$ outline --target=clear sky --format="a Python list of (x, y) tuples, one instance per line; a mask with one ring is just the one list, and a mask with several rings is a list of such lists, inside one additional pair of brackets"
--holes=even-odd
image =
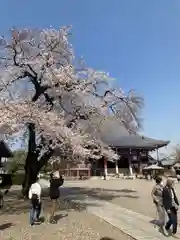
[(72, 25), (73, 29), (72, 42), (75, 48), (76, 54), (84, 57), (88, 65), (98, 69), (108, 71), (111, 75), (117, 79), (117, 84), (127, 90), (132, 87), (144, 95), (145, 101), (145, 108), (143, 113), (144, 123), (144, 131), (146, 135), (161, 139), (168, 139), (175, 143), (180, 143), (180, 57), (180, 0), (63, 0), (30, 0), (0, 0), (0, 35), (6, 35), (12, 26), (21, 27), (31, 27), (46, 28), (51, 25), (56, 28), (65, 25)]

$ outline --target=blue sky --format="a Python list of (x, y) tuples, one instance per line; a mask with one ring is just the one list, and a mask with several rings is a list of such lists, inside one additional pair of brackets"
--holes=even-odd
[(133, 88), (145, 96), (145, 108), (143, 113), (144, 123), (144, 131), (146, 135), (161, 139), (169, 139), (174, 143), (180, 143), (180, 112), (179, 108), (180, 98), (180, 0), (90, 0), (53, 0), (49, 1), (35, 0), (28, 1), (22, 0), (15, 1), (11, 0), (1, 0), (0, 5), (1, 12), (0, 31), (0, 35), (6, 35), (12, 26), (21, 27), (31, 27), (46, 28), (51, 25), (56, 28), (65, 25), (73, 25), (73, 33), (71, 40), (74, 45), (77, 56), (83, 56), (88, 64), (95, 68), (107, 71), (117, 79), (117, 84), (127, 90)]

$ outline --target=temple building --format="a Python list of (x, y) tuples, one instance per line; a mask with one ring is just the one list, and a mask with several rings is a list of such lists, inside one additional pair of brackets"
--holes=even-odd
[(135, 173), (141, 173), (143, 167), (155, 162), (156, 160), (150, 157), (149, 153), (153, 151), (157, 151), (157, 161), (159, 157), (158, 154), (158, 149), (168, 145), (170, 141), (157, 140), (152, 138), (147, 137), (136, 134), (133, 135), (128, 132), (127, 129), (116, 120), (114, 119), (105, 119), (101, 124), (99, 128), (99, 134), (102, 141), (106, 144), (114, 149), (118, 155), (119, 159), (115, 161), (112, 159), (107, 159), (103, 157), (99, 160), (91, 160), (89, 164), (82, 164), (75, 166), (70, 166), (64, 170), (65, 175), (78, 178), (79, 176), (86, 175), (87, 177), (94, 176), (102, 176), (114, 173), (115, 174), (124, 173), (122, 174), (132, 175)]
[(153, 151), (157, 151), (157, 159), (158, 157), (158, 149), (162, 147), (169, 145), (169, 141), (158, 140), (138, 135), (130, 135), (128, 136), (120, 136), (119, 139), (114, 140), (116, 141), (111, 141), (108, 145), (112, 147), (116, 152), (119, 156), (119, 159), (115, 161), (112, 161), (104, 158), (99, 161), (94, 161), (94, 163), (92, 166), (92, 174), (94, 175), (93, 171), (94, 172), (100, 171), (100, 169), (104, 168), (105, 173), (115, 173), (117, 174), (122, 173), (130, 175), (132, 175), (135, 173), (142, 173), (142, 168), (146, 166), (147, 165), (152, 164), (152, 157), (149, 156), (149, 152)]

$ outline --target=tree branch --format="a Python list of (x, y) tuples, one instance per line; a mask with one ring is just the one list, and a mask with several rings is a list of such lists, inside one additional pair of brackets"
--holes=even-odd
[(53, 154), (54, 150), (51, 148), (50, 148), (42, 155), (37, 164), (38, 164), (37, 170), (40, 171), (41, 168), (48, 163), (48, 161)]

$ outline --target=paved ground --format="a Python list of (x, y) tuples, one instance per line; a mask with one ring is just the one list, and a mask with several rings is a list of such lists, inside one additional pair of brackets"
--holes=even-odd
[[(111, 236), (113, 240), (120, 239), (125, 240), (130, 239), (119, 230), (121, 230), (139, 240), (144, 239), (162, 240), (168, 238), (161, 235), (151, 222), (155, 217), (155, 210), (150, 195), (153, 184), (154, 183), (143, 180), (122, 180), (110, 180), (106, 181), (100, 180), (83, 181), (65, 182), (64, 186), (61, 190), (60, 219), (58, 225), (49, 225), (45, 222), (40, 226), (33, 228), (28, 227), (27, 220), (28, 205), (23, 200), (19, 200), (14, 204), (14, 196), (12, 196), (12, 202), (9, 196), (5, 211), (0, 217), (0, 221), (4, 223), (13, 223), (15, 225), (9, 228), (7, 224), (5, 230), (1, 232), (1, 239), (13, 239), (9, 236), (17, 236), (14, 239), (48, 239), (52, 236), (59, 236), (59, 239), (73, 239), (77, 240), (84, 239), (95, 239), (99, 240), (105, 236)], [(44, 198), (45, 208), (49, 210), (50, 204), (46, 197)], [(177, 194), (180, 198), (180, 185), (176, 185)], [(42, 182), (42, 184), (47, 185), (46, 181)], [(103, 218), (106, 222), (99, 220)], [(67, 201), (62, 201), (64, 197)], [(19, 216), (15, 215), (19, 213)]]
[[(87, 212), (92, 213), (97, 216), (100, 217), (105, 220), (109, 223), (123, 231), (127, 234), (135, 239), (140, 240), (144, 239), (155, 240), (163, 240), (167, 239), (167, 237), (163, 236), (159, 231), (157, 226), (156, 229), (152, 223), (152, 218), (146, 216), (118, 206), (106, 201), (97, 199), (92, 197), (86, 196), (85, 195), (83, 199), (79, 195), (69, 196), (74, 202), (79, 203), (86, 205), (86, 208)], [(168, 240), (174, 239), (175, 238), (170, 236), (169, 235)], [(179, 239), (180, 239), (180, 235), (179, 233), (175, 236)]]
[[(94, 181), (78, 181), (75, 183), (68, 182), (65, 184), (66, 188), (62, 191), (64, 195), (68, 195), (69, 198), (73, 201), (81, 204), (86, 207), (87, 211), (92, 213), (98, 216), (132, 236), (137, 239), (167, 239), (163, 236), (156, 230), (159, 228), (154, 228), (154, 224), (152, 224), (155, 219), (156, 212), (150, 196), (151, 190), (154, 182), (150, 182), (142, 180), (112, 180), (106, 181), (100, 180)], [(177, 192), (177, 196), (180, 196), (180, 186), (176, 185)], [(177, 236), (180, 240), (180, 235), (178, 232)], [(70, 191), (69, 194), (66, 193), (67, 190)], [(171, 239), (172, 237), (167, 238)]]
[[(66, 182), (65, 185), (67, 187), (73, 187), (73, 189), (77, 188), (81, 192), (88, 191), (90, 195), (96, 197), (100, 199), (106, 200), (112, 203), (120, 206), (134, 211), (145, 215), (154, 218), (156, 215), (156, 211), (155, 207), (152, 202), (151, 195), (151, 191), (154, 184), (154, 181), (138, 180), (126, 180), (120, 179), (118, 180), (105, 180), (107, 181), (101, 180), (80, 181), (72, 182)], [(175, 185), (177, 195), (180, 200), (180, 183)], [(180, 220), (180, 214), (179, 217)]]
[(99, 240), (104, 237), (110, 237), (114, 240), (131, 240), (128, 236), (122, 233), (119, 229), (114, 227), (106, 222), (100, 218), (87, 212), (82, 211), (77, 204), (72, 204), (69, 202), (61, 200), (60, 203), (59, 210), (57, 214), (58, 224), (54, 225), (48, 224), (48, 214), (51, 203), (47, 197), (43, 197), (43, 202), (45, 211), (42, 214), (46, 217), (45, 222), (38, 226), (30, 227), (28, 224), (28, 212), (29, 210), (28, 203), (22, 199), (18, 199), (18, 191), (12, 191), (5, 199), (5, 209), (1, 211), (0, 218), (0, 240), (47, 240), (51, 239), (72, 240)]

